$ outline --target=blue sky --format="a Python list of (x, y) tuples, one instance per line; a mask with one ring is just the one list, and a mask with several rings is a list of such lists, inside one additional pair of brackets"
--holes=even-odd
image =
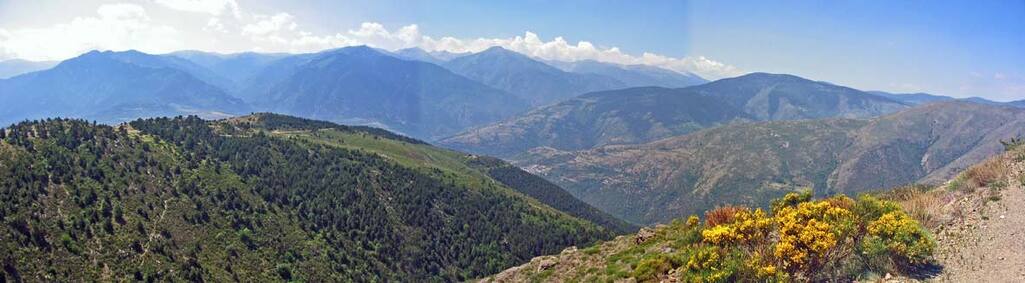
[(1025, 99), (1025, 1), (560, 1), (525, 0), (521, 1), (417, 0), (339, 1), (317, 0), (283, 1), (251, 0), (142, 0), (18, 1), (0, 0), (0, 57), (58, 61), (91, 49), (136, 49), (158, 53), (188, 48), (220, 52), (257, 51), (305, 52), (364, 43), (390, 50), (415, 46), (431, 50), (474, 51), (498, 45), (541, 58), (567, 60), (593, 59), (613, 62), (649, 64), (716, 78), (758, 71), (793, 74), (868, 90), (900, 92), (927, 92), (959, 97), (980, 96), (996, 100)]

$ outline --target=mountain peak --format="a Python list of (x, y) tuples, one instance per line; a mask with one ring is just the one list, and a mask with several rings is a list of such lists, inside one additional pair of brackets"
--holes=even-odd
[(411, 53), (426, 54), (430, 54), (427, 51), (419, 47), (409, 47), (411, 48), (406, 48), (397, 50), (396, 53)]
[(350, 46), (333, 49), (322, 52), (318, 54), (326, 54), (330, 55), (337, 54), (349, 55), (362, 56), (368, 56), (385, 55), (376, 49), (365, 45), (358, 45), (356, 46)]
[(755, 72), (736, 77), (733, 79), (747, 79), (770, 80), (796, 80), (807, 81), (811, 82), (811, 80), (801, 77), (795, 75), (787, 74), (781, 74), (762, 72)]
[(497, 55), (506, 56), (515, 56), (519, 57), (530, 58), (523, 54), (504, 48), (500, 46), (494, 46), (477, 53), (482, 55), (486, 55), (499, 56)]

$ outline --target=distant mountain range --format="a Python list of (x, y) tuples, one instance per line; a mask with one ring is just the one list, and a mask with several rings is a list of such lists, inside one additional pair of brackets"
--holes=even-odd
[(591, 74), (570, 73), (533, 59), (525, 55), (498, 47), (493, 47), (481, 52), (452, 59), (443, 63), (443, 66), (456, 73), (495, 88), (509, 92), (526, 101), (532, 106), (543, 105), (558, 101), (591, 91), (614, 89), (626, 87), (624, 83), (613, 78), (601, 75)]
[(1021, 108), (1025, 108), (1025, 99), (1016, 101), (1006, 102), (998, 102), (979, 97), (960, 98), (956, 98), (925, 93), (891, 93), (879, 91), (868, 91), (868, 93), (885, 97), (907, 103), (912, 105), (916, 105), (935, 102), (948, 101), (956, 100), (982, 104), (1000, 106), (1011, 106)]
[(190, 61), (211, 71), (231, 81), (234, 86), (226, 91), (235, 92), (241, 91), (241, 87), (248, 85), (253, 76), (278, 60), (293, 55), (284, 53), (259, 53), (249, 52), (230, 54), (223, 54), (198, 51), (179, 51), (168, 54), (168, 55)]
[(535, 147), (549, 147), (560, 150), (577, 150), (606, 145), (642, 143), (689, 133), (697, 130), (735, 122), (813, 119), (834, 117), (851, 118), (866, 118), (894, 112), (909, 107), (906, 103), (849, 88), (788, 75), (755, 73), (690, 87), (674, 89), (653, 87), (636, 88), (590, 93), (552, 105), (535, 109), (525, 114), (490, 125), (469, 130), (453, 137), (442, 140), (441, 144), (468, 151), (507, 157), (511, 157)]
[[(585, 92), (648, 84), (668, 86), (679, 86), (701, 82), (701, 78), (653, 67), (616, 65), (596, 62), (558, 63), (569, 71), (565, 71), (524, 55), (496, 47), (479, 53), (428, 52), (416, 47), (392, 52), (357, 46), (306, 54), (260, 53), (219, 54), (196, 51), (182, 51), (161, 55), (146, 54), (137, 51), (93, 52), (65, 61), (62, 68), (0, 81), (0, 123), (50, 116), (76, 117), (106, 122), (118, 122), (141, 117), (193, 114), (209, 117), (221, 117), (243, 114), (249, 111), (271, 111), (352, 124), (372, 125), (431, 140), (455, 134), (466, 129), (497, 121), (528, 110), (530, 106), (553, 102)], [(0, 68), (18, 69), (11, 74), (27, 72), (29, 67), (44, 69), (46, 64), (7, 60)], [(158, 71), (177, 75), (154, 75)]]
[(53, 61), (30, 61), (18, 59), (12, 59), (10, 60), (0, 61), (0, 79), (3, 79), (27, 73), (48, 69), (56, 65), (59, 62)]
[(918, 182), (944, 181), (965, 167), (1002, 151), (1000, 141), (1025, 135), (1025, 109), (961, 102), (944, 102), (920, 106), (870, 120), (854, 119), (830, 119), (737, 123), (639, 145), (604, 146), (581, 151), (561, 151), (548, 148), (537, 148), (521, 156), (517, 164), (562, 186), (581, 199), (614, 215), (635, 223), (650, 224), (684, 216), (727, 203), (766, 205), (766, 201), (803, 187), (811, 187), (820, 195), (842, 192), (848, 194)]
[[(892, 103), (911, 105), (950, 98), (925, 94), (892, 94), (875, 91), (870, 99), (863, 92), (823, 83), (801, 86), (806, 80), (779, 75), (756, 81), (760, 74), (708, 83), (697, 75), (641, 65), (622, 65), (593, 61), (544, 61), (498, 47), (475, 53), (429, 52), (415, 47), (391, 52), (359, 46), (306, 54), (262, 53), (221, 54), (187, 50), (156, 56), (135, 51), (93, 52), (68, 60), (49, 70), (50, 62), (7, 61), (0, 63), (0, 73), (23, 74), (0, 82), (0, 123), (50, 116), (76, 117), (106, 122), (118, 122), (141, 117), (192, 114), (208, 117), (223, 117), (255, 111), (270, 111), (351, 124), (373, 125), (431, 141), (460, 134), (445, 140), (446, 144), (469, 150), (486, 145), (488, 153), (515, 154), (536, 146), (550, 146), (560, 149), (582, 149), (597, 145), (640, 143), (735, 121), (797, 119), (829, 117), (868, 117), (890, 112), (901, 107)], [(609, 91), (577, 98), (573, 97), (593, 91)], [(975, 98), (976, 103), (1002, 104)], [(804, 95), (808, 93), (830, 93), (822, 95)], [(25, 74), (34, 69), (42, 72)], [(98, 56), (106, 60), (88, 59)], [(807, 88), (787, 88), (782, 85)]]
[(956, 99), (952, 97), (935, 95), (925, 93), (892, 93), (880, 91), (866, 91), (869, 93), (914, 105), (935, 102), (954, 100)]
[(684, 87), (707, 83), (708, 81), (693, 73), (683, 73), (646, 65), (622, 65), (591, 60), (584, 60), (571, 62), (550, 60), (545, 62), (564, 71), (568, 72), (584, 74), (595, 74), (613, 78), (621, 82), (628, 87), (657, 86), (661, 87), (674, 88)]
[(197, 65), (181, 59), (150, 55), (137, 52), (100, 52), (94, 51), (62, 62), (51, 69), (27, 74), (0, 81), (0, 124), (6, 125), (20, 120), (53, 117), (79, 117), (108, 122), (126, 121), (142, 117), (169, 116), (184, 114), (194, 114), (209, 118), (225, 117), (245, 113), (250, 109), (243, 101), (230, 95), (213, 83), (228, 83), (219, 76)]
[(398, 57), (403, 59), (421, 61), (441, 65), (445, 62), (458, 57), (466, 56), (471, 53), (456, 53), (444, 51), (426, 51), (422, 49), (414, 47), (415, 48), (410, 48), (402, 49), (392, 52), (391, 53)]
[(513, 95), (455, 74), (439, 66), (425, 62), (404, 60), (384, 54), (367, 47), (351, 47), (321, 53), (303, 62), (287, 73), (280, 74), (281, 80), (262, 91), (254, 90), (248, 93), (246, 99), (255, 107), (262, 110), (351, 124), (368, 124), (395, 130), (411, 136), (432, 139), (453, 134), (466, 128), (499, 120), (527, 109), (528, 105)]

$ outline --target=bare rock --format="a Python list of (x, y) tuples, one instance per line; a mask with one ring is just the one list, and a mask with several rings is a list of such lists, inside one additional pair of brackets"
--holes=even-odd
[(569, 254), (577, 252), (577, 247), (573, 246), (571, 246), (566, 248), (560, 253), (563, 255)]
[(539, 272), (550, 269), (551, 268), (555, 266), (558, 262), (555, 260), (551, 258), (544, 258), (546, 259), (542, 259), (538, 265), (538, 267), (537, 271)]
[(655, 231), (649, 228), (641, 228), (635, 236), (634, 239), (635, 244), (639, 244), (643, 243), (652, 238), (655, 236)]

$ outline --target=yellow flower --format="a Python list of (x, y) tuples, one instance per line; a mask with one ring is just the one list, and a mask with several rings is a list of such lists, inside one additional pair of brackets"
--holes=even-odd
[(689, 216), (686, 223), (687, 225), (687, 227), (695, 227), (699, 222), (700, 221), (698, 217), (694, 215), (690, 215), (692, 216)]
[(802, 202), (794, 206), (781, 206), (774, 217), (779, 230), (779, 239), (774, 249), (774, 254), (781, 262), (784, 268), (796, 270), (805, 269), (811, 258), (822, 258), (832, 249), (837, 246), (840, 237), (853, 219), (853, 212), (836, 204), (843, 202), (827, 201), (817, 201), (813, 202)]
[(886, 248), (899, 257), (912, 262), (920, 262), (925, 260), (932, 255), (935, 244), (918, 222), (913, 219), (901, 211), (892, 211), (884, 214), (868, 225), (867, 229), (870, 237), (869, 241), (881, 241)]
[(737, 211), (734, 215), (731, 222), (722, 224), (703, 230), (702, 235), (706, 242), (718, 245), (729, 245), (740, 244), (747, 245), (759, 243), (767, 240), (767, 238), (771, 231), (773, 222), (771, 218), (768, 218), (763, 210), (759, 209), (752, 211), (749, 209), (745, 208)]

